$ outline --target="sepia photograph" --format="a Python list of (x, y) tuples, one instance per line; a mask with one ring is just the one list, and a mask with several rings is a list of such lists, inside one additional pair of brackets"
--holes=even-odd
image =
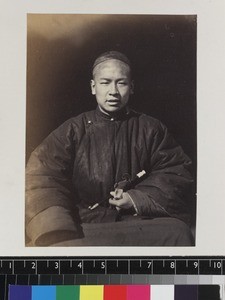
[(197, 62), (197, 15), (139, 15), (67, 14), (27, 14), (27, 79), (26, 122), (25, 242), (27, 247), (96, 246), (145, 246), (194, 247), (196, 239), (196, 220), (198, 216), (196, 208), (197, 172), (197, 102), (196, 66)]

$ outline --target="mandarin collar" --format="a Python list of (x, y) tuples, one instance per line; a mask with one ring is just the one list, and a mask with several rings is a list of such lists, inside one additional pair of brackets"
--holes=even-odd
[(125, 107), (119, 111), (114, 113), (107, 114), (100, 110), (99, 106), (97, 106), (96, 111), (96, 115), (102, 119), (108, 120), (111, 121), (122, 120), (126, 119), (129, 115), (130, 114), (130, 110), (128, 106)]

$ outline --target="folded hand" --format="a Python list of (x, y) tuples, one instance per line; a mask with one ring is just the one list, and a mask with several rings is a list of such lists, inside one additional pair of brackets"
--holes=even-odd
[(117, 211), (118, 210), (123, 209), (128, 209), (134, 206), (133, 205), (133, 204), (128, 194), (128, 193), (122, 191), (124, 190), (120, 189), (117, 189), (114, 191), (110, 192), (110, 193), (113, 197), (114, 198), (110, 198), (109, 201), (110, 204), (116, 206)]

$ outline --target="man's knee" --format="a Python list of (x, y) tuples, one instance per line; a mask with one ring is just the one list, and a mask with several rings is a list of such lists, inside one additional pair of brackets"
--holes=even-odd
[(184, 222), (178, 219), (172, 218), (170, 219), (168, 219), (167, 230), (169, 239), (173, 240), (174, 247), (175, 246), (193, 246), (194, 244), (194, 239), (190, 229)]

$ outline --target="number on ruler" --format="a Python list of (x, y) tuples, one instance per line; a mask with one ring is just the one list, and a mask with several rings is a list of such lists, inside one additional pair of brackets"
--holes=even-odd
[(221, 269), (222, 265), (221, 262), (214, 262), (213, 264), (213, 268)]
[(36, 263), (35, 262), (31, 262), (31, 267), (32, 269), (36, 269)]
[(198, 268), (198, 262), (196, 260), (194, 263), (194, 267), (195, 269)]
[(175, 268), (175, 262), (171, 262), (170, 264), (170, 268), (173, 269)]
[(152, 267), (151, 266), (152, 262), (150, 261), (147, 262), (147, 267), (148, 269)]
[(78, 265), (79, 268), (82, 269), (82, 263), (81, 261)]
[(59, 267), (59, 262), (55, 262), (55, 269), (58, 269)]
[(101, 262), (101, 269), (105, 269), (105, 262)]

